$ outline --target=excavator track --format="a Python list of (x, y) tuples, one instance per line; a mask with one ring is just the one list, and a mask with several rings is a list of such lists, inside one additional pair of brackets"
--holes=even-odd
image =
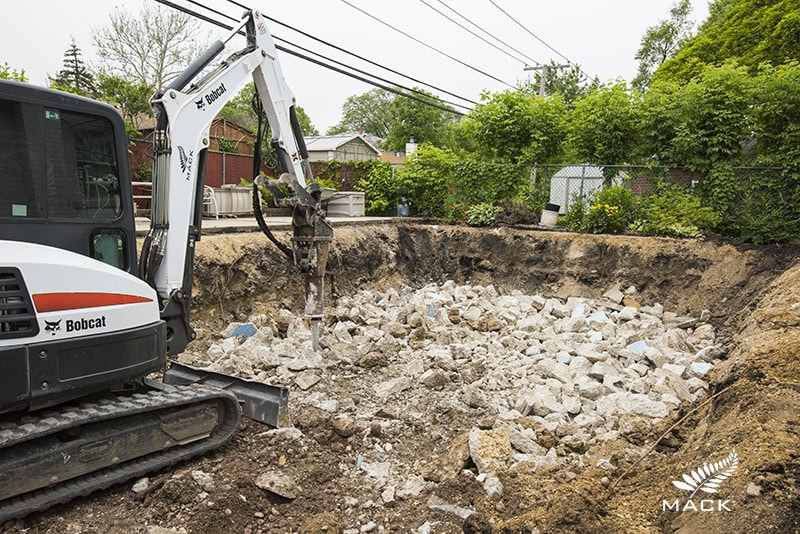
[[(239, 427), (240, 413), (239, 403), (232, 393), (201, 385), (173, 386), (147, 381), (151, 389), (127, 395), (114, 396), (27, 415), (14, 422), (0, 423), (0, 496), (0, 524), (8, 520), (18, 518), (164, 468), (222, 446), (230, 440)], [(47, 485), (19, 494), (8, 495), (36, 475), (47, 477)], [(29, 450), (38, 448), (47, 462), (33, 463), (25, 457)], [(118, 457), (117, 452), (129, 453), (142, 449), (148, 451), (145, 455), (128, 459)], [(87, 443), (77, 442), (86, 428), (92, 428), (99, 438), (90, 437)], [(100, 469), (74, 476), (75, 469), (90, 469), (98, 462), (111, 464)], [(143, 421), (147, 424), (138, 428), (125, 426), (139, 424)], [(15, 464), (15, 450), (19, 451), (20, 461)], [(36, 472), (36, 465), (49, 464)], [(116, 432), (111, 439), (102, 436)]]

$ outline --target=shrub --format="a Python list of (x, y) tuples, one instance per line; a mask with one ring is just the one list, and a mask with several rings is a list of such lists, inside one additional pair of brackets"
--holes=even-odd
[(613, 186), (594, 193), (590, 202), (585, 223), (586, 231), (594, 233), (623, 233), (636, 218), (637, 207), (631, 191), (623, 186)]
[(587, 232), (588, 216), (588, 204), (585, 198), (577, 194), (574, 194), (569, 204), (565, 215), (563, 218), (563, 223), (565, 227), (571, 230), (579, 232)]
[(496, 217), (503, 208), (490, 204), (479, 204), (467, 208), (465, 215), (467, 224), (474, 226), (486, 226), (493, 223)]
[(625, 231), (637, 217), (638, 208), (631, 191), (623, 186), (613, 186), (600, 191), (594, 192), (588, 200), (576, 195), (572, 200), (564, 218), (564, 223), (567, 228), (575, 231), (597, 233), (620, 233)]
[(389, 163), (370, 160), (363, 162), (351, 162), (354, 168), (354, 172), (358, 177), (354, 185), (354, 189), (365, 193), (365, 212), (370, 215), (392, 215), (396, 213), (396, 206), (401, 195), (402, 185), (392, 171), (392, 167)]
[(464, 221), (466, 218), (466, 213), (469, 206), (461, 192), (455, 187), (451, 186), (445, 190), (443, 194), (444, 198), (442, 218), (448, 221)]
[(697, 237), (701, 234), (701, 230), (713, 230), (720, 221), (720, 216), (714, 209), (708, 206), (703, 206), (701, 199), (690, 191), (680, 186), (673, 184), (660, 184), (654, 193), (642, 199), (642, 217), (638, 226), (637, 230), (650, 234), (685, 237)]

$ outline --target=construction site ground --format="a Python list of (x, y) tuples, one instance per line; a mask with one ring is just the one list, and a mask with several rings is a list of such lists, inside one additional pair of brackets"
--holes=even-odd
[[(366, 361), (341, 358), (316, 373), (319, 382), (291, 391), (290, 408), (295, 428), (275, 431), (248, 420), (230, 444), (212, 454), (2, 526), (2, 532), (51, 533), (337, 533), (388, 532), (419, 533), (800, 532), (800, 245), (743, 246), (720, 241), (578, 234), (533, 228), (473, 228), (416, 221), (391, 220), (365, 225), (337, 224), (328, 266), (327, 291), (331, 311), (322, 330), (332, 336), (337, 306), (365, 289), (380, 294), (392, 289), (438, 287), (450, 279), (458, 286), (493, 287), (499, 295), (536, 295), (566, 303), (570, 296), (602, 301), (609, 288), (632, 288), (625, 304), (638, 310), (658, 304), (678, 316), (702, 318), (715, 329), (719, 358), (707, 376), (708, 391), (693, 402), (684, 401), (653, 424), (629, 425), (614, 439), (599, 441), (581, 451), (581, 463), (509, 462), (492, 470), (503, 492), (489, 491), (465, 445), (469, 435), (497, 428), (503, 407), (488, 403), (446, 404), (442, 398), (459, 396), (468, 385), (464, 369), (451, 369), (441, 384), (410, 382), (396, 395), (376, 395), (383, 385), (397, 379), (397, 354), (381, 354)], [(291, 327), (279, 318), (303, 313), (302, 279), (262, 234), (249, 232), (205, 236), (197, 245), (193, 323), (199, 335), (188, 351), (201, 357), (226, 339), (220, 334), (233, 323), (257, 319), (273, 326), (277, 342)], [(700, 466), (726, 458), (735, 448), (739, 467), (713, 494), (696, 495), (697, 510), (664, 509), (663, 501), (686, 503), (688, 494), (671, 483)], [(527, 416), (513, 422), (534, 429), (539, 445), (559, 451), (559, 435), (547, 432)], [(700, 510), (700, 499), (727, 501), (723, 509)], [(369, 466), (392, 466), (385, 478)], [(286, 242), (290, 233), (278, 230), (278, 238)], [(346, 313), (357, 324), (357, 309)]]

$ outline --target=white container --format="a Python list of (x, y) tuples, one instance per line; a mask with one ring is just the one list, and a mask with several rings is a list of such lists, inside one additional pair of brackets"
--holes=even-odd
[(556, 226), (558, 221), (558, 217), (559, 215), (558, 211), (544, 210), (542, 212), (540, 223), (543, 226)]
[(365, 215), (365, 193), (361, 192), (337, 192), (328, 200), (326, 211), (328, 217), (359, 217)]
[(235, 186), (231, 187), (215, 188), (214, 193), (219, 211), (219, 215), (249, 215), (253, 213), (252, 204), (252, 189), (248, 187)]

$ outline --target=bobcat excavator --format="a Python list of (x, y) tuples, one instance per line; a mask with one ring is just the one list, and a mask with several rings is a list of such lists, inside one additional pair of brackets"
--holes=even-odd
[[(125, 123), (117, 111), (105, 104), (65, 93), (14, 82), (0, 81), (0, 523), (166, 467), (223, 445), (237, 431), (241, 412), (278, 427), (287, 419), (288, 389), (167, 365), (167, 355), (180, 353), (195, 336), (189, 322), (195, 244), (201, 237), (204, 171), (211, 121), (247, 80), (252, 79), (272, 131), (272, 141), (283, 171), (279, 180), (261, 180), (282, 206), (293, 208), (293, 246), (284, 247), (305, 277), (306, 309), (316, 338), (322, 312), (323, 276), (332, 231), (320, 207), (321, 188), (313, 182), (291, 92), (284, 79), (272, 37), (261, 14), (250, 10), (224, 40), (217, 41), (151, 101), (156, 118), (151, 223), (138, 263)], [(231, 41), (244, 33), (247, 46), (231, 51)], [(148, 378), (148, 374), (165, 369), (163, 383)]]

